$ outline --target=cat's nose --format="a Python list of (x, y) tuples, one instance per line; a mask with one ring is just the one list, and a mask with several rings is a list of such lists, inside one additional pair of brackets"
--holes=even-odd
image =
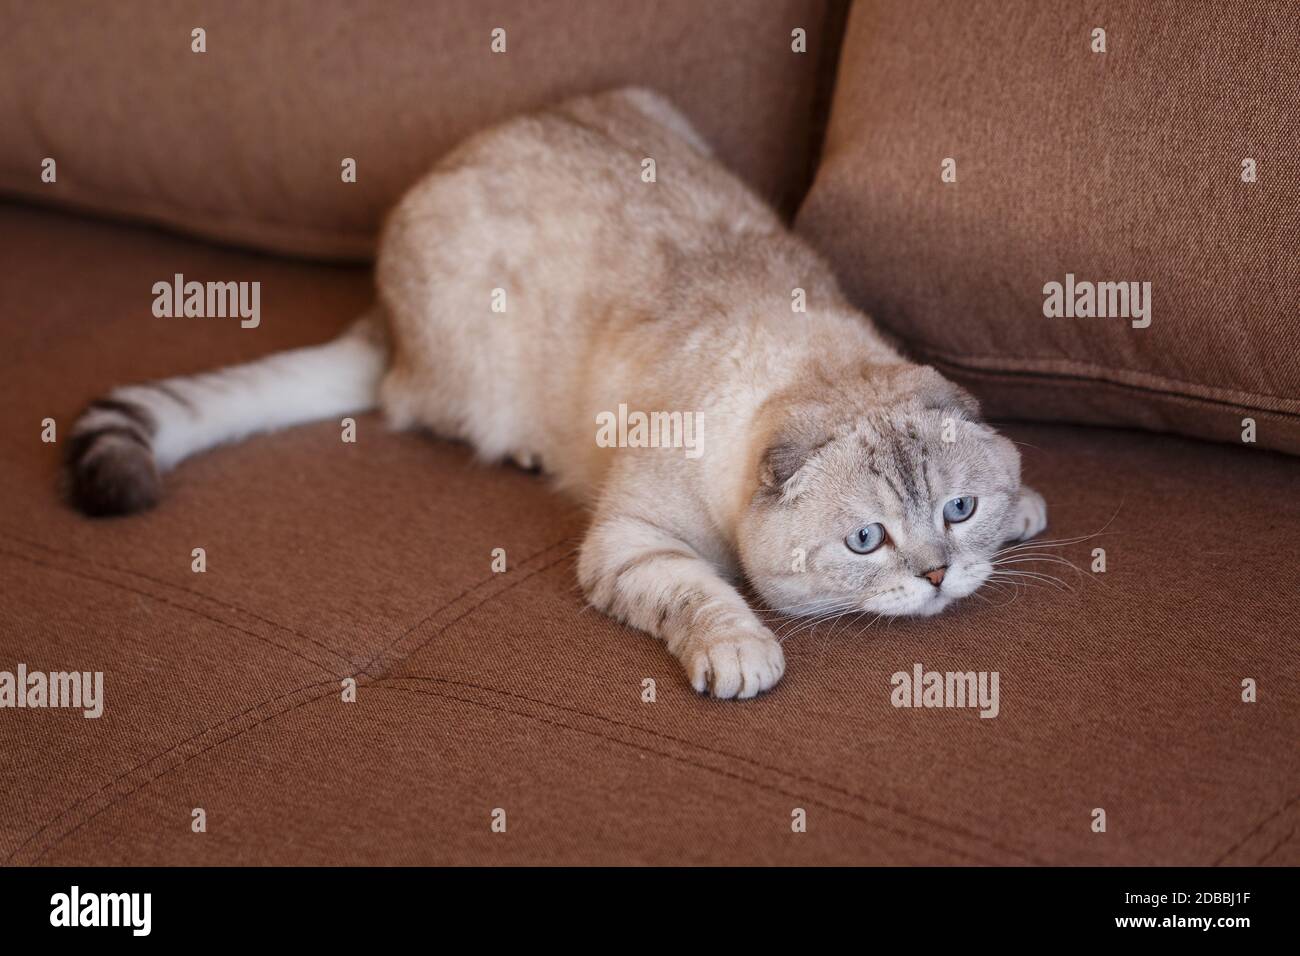
[(947, 568), (946, 566), (940, 566), (923, 573), (919, 576), (926, 578), (930, 583), (936, 587), (940, 587), (944, 579)]

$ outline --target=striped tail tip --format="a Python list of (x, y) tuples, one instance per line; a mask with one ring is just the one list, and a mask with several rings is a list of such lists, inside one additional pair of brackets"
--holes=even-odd
[(67, 448), (67, 462), (70, 497), (76, 508), (90, 517), (107, 517), (137, 513), (153, 507), (159, 501), (161, 484), (151, 445), (156, 426), (151, 413), (139, 404), (103, 399), (92, 403), (78, 420)]

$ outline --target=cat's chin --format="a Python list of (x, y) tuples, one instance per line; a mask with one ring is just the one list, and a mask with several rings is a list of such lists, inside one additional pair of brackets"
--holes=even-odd
[(894, 617), (912, 616), (917, 617), (928, 617), (939, 613), (956, 600), (957, 596), (936, 591), (931, 593), (908, 592), (900, 594), (894, 593), (867, 601), (864, 605), (864, 610)]
[(935, 615), (945, 610), (956, 599), (947, 595), (940, 595), (929, 599), (913, 610), (909, 612), (911, 616), (927, 617)]

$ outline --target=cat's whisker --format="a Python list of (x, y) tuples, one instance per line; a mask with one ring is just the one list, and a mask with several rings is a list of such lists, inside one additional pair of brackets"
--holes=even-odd
[(999, 577), (1005, 580), (1013, 580), (1027, 585), (1036, 584), (1044, 584), (1059, 590), (1074, 591), (1072, 587), (1062, 580), (1046, 574), (1034, 572), (1020, 571), (995, 571), (991, 577)]
[(1010, 565), (1040, 563), (1061, 565), (1070, 568), (1079, 574), (1085, 573), (1076, 564), (1060, 556), (1050, 555), (1025, 554), (991, 562), (994, 568), (1004, 567)]
[(826, 636), (826, 643), (831, 642), (837, 633), (847, 624), (859, 619), (865, 611), (860, 608), (854, 611), (846, 611), (836, 617), (831, 623), (833, 624)]
[(853, 606), (853, 602), (835, 602), (821, 604), (815, 607), (796, 614), (783, 614), (779, 617), (770, 619), (772, 623), (783, 622), (784, 627), (809, 620), (817, 620), (829, 614), (833, 614), (848, 610)]
[(754, 612), (759, 618), (792, 618), (801, 620), (811, 616), (850, 610), (865, 601), (877, 595), (872, 593), (865, 598), (849, 598), (814, 600), (776, 608), (757, 608)]
[(1040, 562), (1060, 564), (1070, 567), (1079, 578), (1102, 585), (1104, 587), (1109, 587), (1103, 576), (1094, 573), (1090, 573), (1062, 556), (1049, 554), (1041, 555), (1030, 552), (1012, 556), (1011, 559), (1000, 559), (992, 562), (992, 566), (996, 569), (1013, 564)]
[(1001, 548), (994, 552), (994, 558), (1038, 548), (1062, 548), (1076, 545), (1101, 536), (1108, 536), (1120, 533), (1099, 531), (1089, 534), (1069, 538), (1027, 541)]
[(1025, 577), (1028, 578), (1047, 578), (1061, 583), (1065, 583), (1063, 580), (1045, 571), (1033, 571), (1022, 569), (1016, 569), (1004, 567), (996, 567), (990, 573), (991, 578)]
[[(835, 625), (827, 636), (828, 641), (843, 627), (846, 618), (849, 623), (854, 623), (866, 614), (871, 612), (871, 609), (864, 606), (866, 602), (889, 592), (893, 588), (886, 588), (854, 600), (848, 609), (843, 610), (834, 616)], [(872, 620), (873, 625), (884, 614), (883, 610)], [(827, 618), (823, 618), (814, 622), (814, 626), (826, 622)], [(792, 636), (797, 630), (787, 636)]]
[(845, 612), (855, 606), (856, 602), (846, 603), (841, 602), (831, 607), (823, 609), (812, 615), (792, 618), (787, 624), (776, 632), (777, 639), (782, 642), (795, 634), (811, 628), (822, 622)]
[(1089, 534), (1060, 539), (1050, 539), (1046, 540), (1036, 539), (1018, 543), (996, 551), (994, 557), (1028, 549), (1042, 547), (1063, 547), (1084, 542), (1103, 535), (1119, 533), (1107, 530), (1123, 508), (1124, 500), (1120, 504), (1098, 531)]
[(1059, 580), (1057, 577), (1046, 570), (1030, 570), (1022, 568), (1014, 568), (1003, 565), (999, 565), (992, 568), (990, 572), (990, 576), (1007, 576), (1011, 575), (1022, 576), (1044, 576)]
[[(841, 622), (850, 612), (841, 610), (839, 614), (828, 614), (821, 618), (810, 623), (808, 627), (802, 629), (811, 635), (817, 635), (822, 637), (822, 643), (825, 644), (831, 635), (821, 630), (823, 624)], [(793, 633), (800, 633), (803, 631), (797, 631)]]
[(983, 587), (995, 588), (1000, 596), (1010, 593), (1010, 598), (1003, 603), (994, 605), (998, 608), (1003, 608), (1014, 604), (1020, 597), (1022, 593), (1022, 582), (1014, 578), (1000, 579), (990, 578), (985, 581)]
[(1062, 547), (1084, 542), (1100, 536), (1107, 536), (1120, 533), (1107, 531), (1110, 521), (1096, 532), (1055, 539), (1042, 539), (1036, 538), (1015, 543), (998, 550), (995, 554), (1001, 554), (1039, 547)]
[(1030, 558), (1048, 560), (1053, 560), (1071, 564), (1064, 556), (1050, 552), (1018, 552), (1018, 553), (996, 558), (991, 562), (994, 564), (999, 564), (1011, 559), (1026, 559)]
[[(872, 608), (865, 607), (866, 602), (899, 589), (896, 585), (876, 591), (855, 600), (854, 605), (859, 607), (858, 611), (852, 615), (850, 623), (855, 623), (867, 614), (872, 612)], [(891, 624), (893, 617), (888, 611), (877, 611), (872, 619), (863, 630), (869, 629), (873, 626), (883, 617), (889, 616)], [(832, 637), (839, 630), (840, 624), (830, 633)]]
[(861, 599), (853, 599), (827, 609), (817, 615), (799, 619), (795, 619), (793, 628), (786, 629), (782, 640), (787, 639), (800, 633), (813, 630), (822, 624), (838, 620), (856, 611), (861, 611)]
[(1000, 597), (1009, 593), (1009, 598), (998, 602), (990, 602), (994, 610), (998, 610), (1009, 607), (1015, 603), (1020, 596), (1021, 592), (1018, 588), (1008, 587), (998, 592)]
[(834, 637), (846, 623), (854, 623), (867, 613), (866, 609), (860, 609), (855, 612), (846, 612), (840, 615), (835, 625), (827, 636), (828, 641)]
[(877, 613), (875, 617), (871, 619), (863, 629), (863, 631), (870, 630), (881, 618), (885, 616), (885, 612), (882, 611)]
[(777, 639), (779, 643), (783, 643), (792, 637), (807, 630), (814, 628), (824, 617), (816, 617), (814, 618), (808, 618), (796, 619), (791, 627), (785, 629), (777, 634)]
[(815, 612), (836, 604), (843, 604), (848, 605), (853, 603), (847, 599), (820, 599), (800, 602), (782, 607), (767, 607), (756, 609), (755, 613), (759, 614), (763, 613), (792, 614), (799, 615), (811, 611)]

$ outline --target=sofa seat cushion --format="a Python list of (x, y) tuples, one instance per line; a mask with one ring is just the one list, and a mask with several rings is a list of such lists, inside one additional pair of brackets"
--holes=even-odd
[[(1016, 426), (1029, 478), (1050, 502), (1049, 539), (1082, 539), (1051, 552), (1082, 567), (1036, 566), (1062, 580), (984, 592), (935, 619), (829, 623), (787, 639), (788, 674), (774, 692), (741, 704), (697, 697), (659, 644), (584, 607), (573, 572), (583, 515), (525, 472), (474, 465), (465, 448), (416, 434), (389, 434), (376, 416), (359, 417), (357, 444), (343, 444), (334, 421), (258, 438), (187, 461), (167, 478), (159, 509), (128, 520), (88, 521), (57, 496), (60, 446), (41, 442), (43, 418), (65, 430), (83, 403), (114, 384), (207, 367), (330, 337), (370, 298), (364, 271), (282, 262), (26, 207), (0, 206), (0, 245), (11, 252), (0, 293), (0, 670), (103, 671), (104, 708), (97, 720), (72, 710), (0, 709), (0, 858), (16, 864), (604, 863), (1297, 864), (1300, 621), (1294, 553), (1300, 461), (1170, 437), (1072, 427)], [(176, 271), (200, 277), (262, 280), (263, 322), (154, 318), (150, 285)], [(999, 712), (893, 707), (891, 675), (924, 670), (999, 673)], [(1093, 808), (1107, 810), (1107, 833), (1091, 832)], [(1242, 703), (1244, 679), (1257, 682), (1258, 702)], [(792, 812), (806, 810), (807, 832), (791, 832)], [(207, 571), (192, 571), (193, 548), (205, 548)], [(496, 808), (506, 811), (506, 833), (490, 831)], [(1096, 547), (1105, 548), (1106, 572), (1091, 572)], [(504, 573), (491, 570), (493, 548), (508, 556)], [(194, 809), (204, 809), (206, 833), (192, 831)], [(347, 677), (356, 679), (356, 702), (343, 701)], [(642, 701), (645, 679), (655, 680), (655, 703)]]

